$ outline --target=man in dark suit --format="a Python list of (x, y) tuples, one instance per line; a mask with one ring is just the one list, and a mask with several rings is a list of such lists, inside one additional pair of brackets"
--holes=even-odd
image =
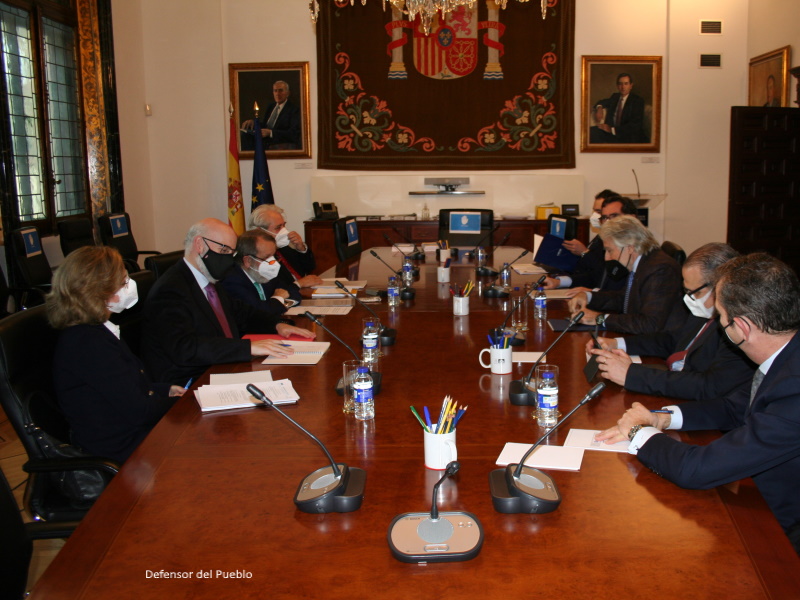
[(579, 292), (569, 302), (569, 308), (573, 315), (581, 311), (585, 312), (581, 323), (598, 326), (613, 331), (634, 334), (656, 332), (682, 325), (689, 313), (680, 301), (682, 287), (680, 269), (677, 262), (663, 252), (651, 232), (644, 227), (636, 217), (625, 215), (604, 223), (599, 234), (604, 244), (608, 277), (613, 280), (625, 280), (625, 286), (621, 291)]
[[(276, 81), (272, 87), (274, 101), (267, 106), (260, 123), (262, 126), (261, 133), (265, 150), (296, 150), (302, 148), (301, 135), (301, 114), (298, 106), (288, 101), (290, 94), (289, 85), (284, 81)], [(251, 135), (242, 135), (242, 150), (253, 150), (254, 146)], [(252, 132), (254, 125), (254, 120), (243, 121), (241, 129)]]
[(282, 266), (277, 278), (287, 287), (293, 284), (300, 288), (321, 285), (322, 279), (312, 273), (316, 266), (315, 259), (312, 251), (305, 243), (298, 232), (288, 230), (283, 209), (273, 204), (263, 204), (252, 211), (249, 222), (250, 228), (260, 228), (273, 238), (277, 246), (275, 256)]
[[(716, 306), (720, 316), (720, 325), (731, 341), (759, 366), (751, 384), (713, 401), (664, 407), (672, 413), (652, 413), (639, 403), (633, 403), (615, 426), (597, 435), (597, 439), (609, 443), (630, 439), (629, 452), (659, 475), (685, 488), (704, 489), (751, 477), (800, 554), (800, 336), (796, 335), (800, 325), (800, 282), (790, 267), (764, 252), (733, 259), (721, 268), (716, 289)], [(728, 432), (708, 445), (697, 446), (681, 442), (661, 433), (665, 429), (696, 430), (717, 429)]]
[[(715, 304), (716, 269), (740, 254), (725, 243), (709, 243), (694, 251), (688, 258), (682, 268), (684, 290), (685, 294), (683, 300), (692, 314), (680, 328), (622, 338), (598, 338), (604, 350), (593, 349), (592, 342), (587, 343), (587, 351), (598, 355), (598, 365), (602, 376), (634, 392), (703, 401), (715, 399), (751, 381), (755, 366), (738, 348), (734, 348), (717, 325)], [(666, 370), (658, 366), (632, 363), (629, 354), (656, 356), (666, 360)]]
[(606, 144), (611, 143), (646, 143), (650, 142), (649, 135), (644, 129), (644, 100), (632, 92), (633, 86), (633, 80), (631, 75), (627, 73), (619, 73), (616, 83), (619, 93), (614, 93), (610, 98), (598, 101), (594, 108), (597, 120), (603, 120), (599, 125), (590, 128), (590, 143)]
[(302, 299), (299, 288), (292, 282), (287, 288), (277, 277), (281, 265), (274, 257), (276, 246), (273, 238), (264, 231), (257, 228), (246, 231), (238, 238), (236, 248), (236, 267), (229, 270), (221, 283), (230, 296), (277, 317), (281, 316), (291, 307), (299, 303)]
[(186, 236), (184, 259), (172, 266), (153, 286), (144, 305), (144, 329), (141, 350), (148, 370), (154, 380), (183, 386), (191, 378), (196, 378), (212, 365), (222, 363), (249, 362), (252, 356), (286, 356), (292, 352), (275, 340), (252, 341), (240, 338), (242, 333), (277, 333), (285, 338), (293, 334), (308, 338), (314, 338), (313, 332), (280, 322), (277, 318), (262, 312), (236, 299), (229, 298), (224, 289), (216, 284), (232, 266), (236, 235), (230, 226), (216, 219), (206, 219), (192, 226)]

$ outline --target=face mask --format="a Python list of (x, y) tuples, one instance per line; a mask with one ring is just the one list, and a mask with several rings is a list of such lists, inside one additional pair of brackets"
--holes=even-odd
[(211, 277), (218, 281), (222, 279), (230, 268), (234, 267), (234, 258), (233, 254), (223, 254), (212, 251), (206, 242), (208, 250), (206, 254), (201, 258)]
[(119, 300), (110, 302), (107, 305), (108, 309), (114, 313), (120, 313), (136, 304), (138, 300), (138, 290), (136, 281), (128, 279), (123, 287), (115, 293)]
[(706, 307), (705, 303), (708, 299), (711, 292), (710, 290), (703, 298), (693, 298), (687, 294), (683, 298), (686, 305), (692, 314), (697, 317), (708, 319), (714, 315), (715, 309), (713, 305), (710, 307)]
[(277, 260), (272, 259), (272, 264), (266, 260), (261, 261), (257, 258), (251, 257), (259, 263), (257, 270), (258, 274), (268, 280), (275, 278), (279, 273), (281, 266)]
[(283, 248), (289, 245), (289, 230), (284, 226), (275, 234), (270, 233), (270, 235), (273, 235), (276, 244), (278, 248)]
[(602, 215), (596, 211), (591, 214), (590, 219), (589, 219), (591, 227), (595, 229), (599, 229), (602, 225), (600, 220)]
[(613, 281), (620, 281), (626, 278), (630, 274), (627, 266), (630, 261), (630, 254), (624, 266), (617, 260), (605, 261), (605, 267), (608, 278)]

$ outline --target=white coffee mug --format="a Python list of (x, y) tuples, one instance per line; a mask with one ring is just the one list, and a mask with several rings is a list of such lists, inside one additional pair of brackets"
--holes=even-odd
[[(505, 348), (496, 348), (485, 348), (480, 351), (479, 356), (479, 363), (485, 368), (490, 368), (492, 373), (497, 374), (506, 374), (512, 372), (512, 351), (511, 347)], [(483, 361), (483, 352), (490, 352), (490, 363), (486, 365)]]

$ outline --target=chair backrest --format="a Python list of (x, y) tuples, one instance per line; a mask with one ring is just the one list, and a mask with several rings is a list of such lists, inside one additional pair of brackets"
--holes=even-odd
[(358, 230), (357, 222), (355, 217), (345, 217), (334, 221), (333, 225), (335, 245), (339, 260), (343, 261), (347, 259), (361, 254), (362, 248)]
[(64, 219), (57, 222), (60, 244), (62, 252), (65, 257), (73, 251), (81, 247), (95, 245), (92, 222), (89, 217), (73, 217), (75, 218)]
[(19, 600), (25, 596), (29, 566), (32, 553), (32, 543), (27, 534), (16, 500), (2, 471), (0, 471), (0, 600)]
[(9, 313), (8, 305), (11, 294), (4, 271), (0, 265), (0, 318), (6, 317)]
[(682, 266), (685, 263), (687, 256), (684, 250), (680, 246), (673, 242), (666, 241), (662, 243), (661, 248), (664, 252), (678, 262), (678, 264)]
[[(167, 270), (181, 259), (184, 257), (184, 250), (177, 250), (156, 255), (145, 258), (144, 265), (146, 269), (152, 272), (155, 280), (162, 276)], [(140, 299), (144, 300), (144, 295), (143, 297), (140, 292)]]
[(130, 218), (127, 212), (103, 215), (98, 218), (98, 226), (102, 243), (105, 245), (115, 247), (120, 253), (123, 259), (136, 262), (138, 255), (138, 248), (131, 230)]
[(43, 249), (38, 232), (34, 226), (28, 226), (12, 231), (13, 242), (15, 247), (16, 259), (25, 287), (36, 287), (50, 284), (52, 276), (52, 270)]
[(155, 281), (155, 277), (152, 271), (146, 269), (133, 273), (128, 276), (137, 283), (138, 302), (120, 313), (112, 314), (111, 321), (120, 326), (120, 336), (126, 343), (133, 353), (139, 356), (142, 336), (143, 308), (146, 298)]
[[(494, 220), (493, 211), (488, 209), (441, 209), (439, 213), (439, 239), (448, 241), (451, 246), (475, 246), (494, 226)], [(491, 241), (487, 239), (486, 246), (490, 245)]]

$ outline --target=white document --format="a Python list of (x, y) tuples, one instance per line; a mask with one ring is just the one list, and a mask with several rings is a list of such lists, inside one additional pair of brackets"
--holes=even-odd
[(351, 281), (345, 278), (322, 278), (322, 284), (313, 287), (313, 289), (333, 288), (335, 290), (342, 291), (338, 287), (335, 282), (338, 281), (344, 285), (349, 289), (361, 289), (367, 286), (367, 280), (359, 280)]
[[(519, 363), (533, 363), (537, 361), (542, 356), (543, 352), (518, 352), (512, 351), (512, 362)], [(543, 363), (546, 359), (545, 357)]]
[(614, 444), (608, 444), (596, 441), (593, 437), (601, 430), (570, 429), (563, 446), (574, 447), (600, 451), (617, 452), (623, 453), (628, 451), (630, 441), (621, 441)]
[(255, 371), (239, 373), (219, 373), (210, 375), (210, 385), (246, 384), (255, 384), (273, 381), (271, 372), (268, 370), (263, 370), (259, 371)]
[(521, 275), (536, 274), (543, 274), (548, 273), (543, 269), (536, 265), (525, 263), (514, 263), (511, 267), (516, 273)]
[[(208, 385), (202, 386), (195, 391), (195, 397), (203, 412), (241, 408), (257, 407), (263, 404), (248, 392), (244, 383), (239, 384), (217, 385)], [(287, 404), (296, 402), (299, 398), (289, 379), (284, 379), (279, 381), (261, 382), (258, 386), (267, 397), (276, 404)]]
[(396, 244), (392, 247), (392, 254), (400, 254), (398, 253), (408, 254), (414, 251), (414, 247), (412, 244), (404, 243)]
[[(575, 447), (540, 445), (523, 464), (536, 468), (557, 470), (579, 471), (582, 461), (584, 449)], [(531, 448), (532, 444), (512, 443), (508, 442), (495, 463), (500, 466), (518, 463), (526, 452)]]
[(303, 315), (308, 311), (315, 315), (346, 315), (352, 310), (352, 305), (348, 306), (316, 306), (312, 307), (304, 306), (296, 306), (289, 309), (284, 313), (287, 315)]
[(330, 342), (282, 341), (283, 344), (291, 347), (295, 351), (292, 355), (285, 357), (281, 357), (267, 356), (262, 362), (262, 364), (269, 365), (314, 365), (318, 363), (330, 347)]
[(567, 293), (571, 290), (568, 288), (563, 288), (561, 289), (551, 289), (545, 290), (546, 297), (549, 299), (568, 299)]

